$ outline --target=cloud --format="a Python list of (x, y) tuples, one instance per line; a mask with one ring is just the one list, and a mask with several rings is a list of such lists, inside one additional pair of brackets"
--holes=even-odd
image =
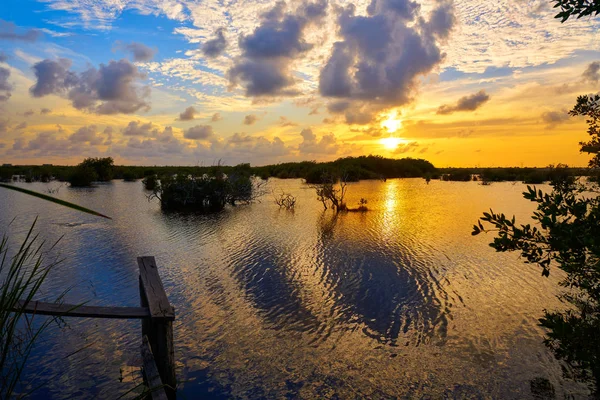
[(5, 62), (8, 60), (8, 56), (3, 52), (0, 51), (0, 62), (4, 63)]
[(593, 83), (597, 83), (600, 79), (600, 63), (599, 61), (595, 61), (591, 63), (590, 63), (586, 69), (583, 73), (582, 76), (584, 80), (585, 81)]
[(196, 113), (197, 115), (198, 111), (192, 106), (186, 108), (184, 112), (180, 113), (178, 118), (176, 119), (182, 121), (186, 121), (193, 120)]
[(220, 113), (216, 112), (218, 113), (214, 113), (211, 118), (211, 122), (215, 122), (219, 121), (223, 119)]
[(118, 40), (115, 44), (114, 49), (130, 52), (135, 62), (146, 62), (151, 61), (154, 57), (158, 50), (155, 48), (151, 48), (141, 43), (136, 42), (124, 43)]
[(150, 87), (136, 85), (137, 80), (145, 78), (144, 74), (140, 73), (135, 65), (126, 60), (111, 61), (107, 64), (100, 64), (98, 69), (91, 67), (80, 74), (70, 70), (72, 61), (64, 58), (56, 60), (46, 59), (37, 63), (33, 67), (37, 82), (29, 90), (34, 97), (41, 97), (51, 94), (66, 96), (75, 108), (99, 114), (116, 114), (121, 113), (128, 114), (140, 111), (146, 111), (151, 108), (145, 100), (150, 94)]
[(6, 101), (10, 98), (13, 87), (9, 81), (10, 74), (10, 70), (6, 68), (0, 67), (0, 101)]
[(565, 122), (569, 120), (570, 116), (566, 110), (562, 110), (560, 111), (550, 111), (542, 113), (541, 117), (543, 122), (546, 123), (548, 128), (553, 128), (557, 125)]
[(339, 148), (336, 137), (333, 133), (323, 135), (320, 140), (317, 140), (317, 136), (311, 131), (313, 130), (307, 128), (302, 130), (300, 134), (303, 139), (298, 148), (301, 154), (336, 154)]
[(454, 9), (450, 1), (439, 1), (427, 20), (422, 16), (418, 4), (408, 0), (373, 0), (367, 8), (368, 16), (356, 15), (356, 8), (352, 3), (339, 11), (338, 20), (340, 41), (334, 43), (332, 51), (319, 76), (319, 91), (322, 96), (348, 102), (346, 109), (350, 111), (349, 116), (357, 114), (357, 110), (362, 114), (372, 114), (386, 107), (400, 106), (411, 102), (420, 77), (428, 74), (444, 60), (444, 55), (438, 45), (447, 38), (455, 22)]
[(296, 82), (291, 70), (291, 63), (314, 46), (304, 40), (304, 31), (310, 23), (318, 20), (326, 14), (327, 0), (321, 0), (316, 3), (304, 3), (300, 5), (294, 14), (285, 12), (286, 4), (280, 1), (269, 11), (262, 15), (261, 23), (250, 35), (240, 36), (239, 45), (242, 55), (235, 61), (235, 65), (227, 73), (231, 88), (240, 85), (244, 88), (246, 96), (253, 97), (285, 95), (296, 95), (299, 91), (293, 87)]
[(224, 34), (224, 28), (220, 28), (215, 31), (216, 37), (212, 39), (207, 41), (202, 45), (201, 50), (205, 56), (210, 58), (214, 58), (222, 54), (225, 50), (227, 46), (227, 41)]
[(401, 145), (397, 147), (394, 151), (395, 154), (400, 154), (417, 151), (416, 150), (418, 146), (419, 148), (419, 145), (416, 141), (412, 141)]
[(123, 136), (141, 136), (146, 137), (155, 136), (158, 132), (156, 127), (150, 122), (146, 123), (142, 123), (141, 121), (130, 121), (126, 127), (122, 130)]
[(284, 116), (280, 116), (279, 121), (279, 125), (282, 127), (298, 126), (298, 124), (290, 120), (286, 117)]
[(44, 131), (39, 133), (32, 139), (27, 144), (23, 138), (19, 138), (15, 139), (12, 149), (21, 153), (25, 152), (44, 157), (55, 156), (67, 156), (75, 150), (83, 150), (82, 148), (61, 136), (60, 131)]
[(185, 138), (195, 140), (205, 140), (211, 138), (214, 134), (212, 126), (208, 125), (198, 125), (193, 127), (192, 127), (185, 131), (184, 136)]
[(49, 114), (53, 111), (51, 109), (47, 108), (43, 108), (40, 110), (40, 114), (45, 115)]
[(237, 160), (245, 162), (252, 161), (264, 162), (265, 158), (273, 160), (286, 155), (290, 154), (290, 150), (278, 136), (270, 140), (262, 136), (252, 136), (236, 133), (222, 141), (213, 141), (209, 148), (199, 148), (198, 152), (198, 156), (207, 157), (205, 156), (217, 157), (226, 161)]
[(22, 114), (26, 117), (29, 117), (34, 115), (36, 113), (32, 110), (27, 110), (29, 111), (26, 111)]
[(76, 132), (69, 136), (69, 140), (74, 143), (88, 143), (91, 145), (99, 145), (103, 143), (104, 139), (98, 135), (97, 125), (89, 125), (91, 126), (86, 126), (79, 128)]
[(39, 30), (32, 29), (20, 34), (16, 32), (16, 24), (2, 20), (0, 20), (0, 39), (18, 41), (33, 42), (40, 38), (42, 34)]
[(258, 117), (256, 115), (252, 114), (245, 116), (243, 122), (244, 125), (253, 125), (258, 119)]
[(0, 133), (4, 133), (7, 132), (10, 125), (10, 121), (7, 119), (0, 119)]
[(436, 113), (442, 115), (450, 114), (454, 112), (461, 111), (474, 111), (479, 108), (489, 100), (490, 96), (483, 90), (478, 91), (480, 92), (466, 96), (460, 98), (456, 104), (452, 105), (443, 105), (439, 107)]
[(27, 127), (27, 123), (26, 122), (22, 122), (18, 124), (15, 128), (16, 130), (25, 129)]

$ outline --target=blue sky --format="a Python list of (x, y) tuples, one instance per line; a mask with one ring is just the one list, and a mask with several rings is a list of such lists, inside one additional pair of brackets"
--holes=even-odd
[(299, 160), (328, 160), (350, 155), (375, 154), (398, 158), (408, 156), (428, 159), (438, 166), (546, 165), (559, 162), (583, 166), (587, 158), (579, 154), (577, 142), (586, 138), (584, 121), (567, 117), (577, 95), (598, 91), (600, 61), (597, 20), (589, 18), (560, 24), (547, 0), (493, 1), (328, 0), (303, 1), (205, 0), (60, 0), (26, 1), (4, 0), (0, 6), (0, 130), (0, 161), (16, 163), (77, 163), (85, 156), (111, 156), (123, 164), (209, 164), (220, 159), (229, 164), (244, 162), (260, 164)]

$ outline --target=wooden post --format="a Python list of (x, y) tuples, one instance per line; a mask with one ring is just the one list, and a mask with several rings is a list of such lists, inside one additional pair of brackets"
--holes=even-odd
[(148, 307), (151, 317), (142, 320), (142, 336), (146, 335), (150, 345), (162, 383), (167, 386), (165, 391), (170, 399), (175, 399), (176, 376), (173, 337), (173, 321), (175, 316), (173, 308), (170, 304), (160, 278), (154, 257), (148, 256), (137, 258), (140, 274), (140, 298), (142, 307)]
[(149, 396), (147, 396), (148, 400), (167, 400), (167, 396), (157, 368), (155, 360), (149, 345), (148, 337), (143, 335), (141, 350), (143, 365), (144, 378), (150, 390)]

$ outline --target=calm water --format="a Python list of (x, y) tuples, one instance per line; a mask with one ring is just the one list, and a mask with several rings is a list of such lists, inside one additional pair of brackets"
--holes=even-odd
[[(537, 268), (523, 264), (515, 254), (498, 254), (486, 245), (493, 236), (470, 236), (471, 228), (479, 215), (491, 207), (526, 219), (533, 207), (521, 197), (522, 184), (498, 183), (486, 187), (473, 182), (426, 182), (416, 179), (359, 182), (350, 186), (348, 202), (351, 206), (364, 196), (372, 212), (337, 215), (324, 211), (313, 192), (297, 180), (270, 180), (269, 189), (288, 191), (299, 198), (295, 212), (280, 210), (267, 195), (261, 203), (233, 208), (216, 215), (163, 214), (156, 202), (147, 202), (141, 183), (114, 182), (88, 190), (61, 188), (56, 196), (113, 216), (112, 222), (96, 218), (0, 188), (0, 227), (16, 238), (25, 232), (35, 216), (39, 216), (39, 229), (50, 242), (63, 236), (57, 251), (65, 260), (48, 280), (43, 293), (48, 299), (71, 287), (65, 301), (104, 305), (139, 305), (136, 256), (155, 255), (169, 298), (176, 308), (175, 339), (182, 398), (384, 398), (531, 398), (530, 380), (544, 377), (554, 385), (558, 397), (584, 398), (585, 388), (563, 377), (561, 368), (542, 344), (543, 332), (536, 324), (544, 309), (562, 307), (556, 299), (558, 272), (544, 279)], [(32, 357), (28, 379), (48, 382), (33, 398), (115, 398), (139, 383), (139, 346), (141, 338), (139, 321), (69, 319), (66, 326), (49, 329)], [(23, 185), (43, 192), (59, 183)]]

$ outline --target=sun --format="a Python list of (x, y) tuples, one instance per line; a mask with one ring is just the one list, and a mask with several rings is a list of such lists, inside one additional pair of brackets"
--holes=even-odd
[(402, 126), (402, 122), (399, 118), (398, 112), (397, 111), (393, 111), (387, 114), (387, 119), (381, 122), (381, 127), (386, 128), (389, 133), (393, 133), (400, 129)]
[(396, 149), (399, 145), (406, 142), (405, 140), (397, 137), (386, 137), (380, 139), (380, 143), (388, 150), (392, 150)]

